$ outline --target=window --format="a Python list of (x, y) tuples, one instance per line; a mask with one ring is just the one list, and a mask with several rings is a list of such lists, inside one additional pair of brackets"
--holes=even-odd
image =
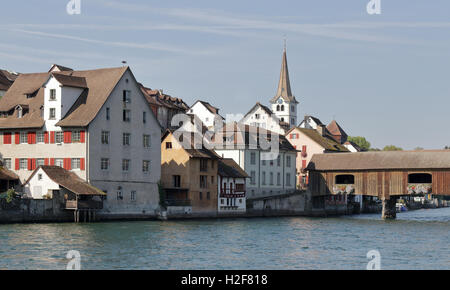
[(123, 145), (125, 146), (129, 146), (130, 144), (131, 134), (129, 133), (123, 133)]
[(207, 176), (203, 175), (200, 175), (200, 188), (207, 188)]
[(131, 91), (127, 90), (124, 90), (123, 93), (123, 102), (126, 103), (131, 103)]
[(338, 184), (354, 184), (354, 175), (344, 174), (342, 175), (337, 175), (335, 178), (335, 183)]
[(64, 167), (64, 160), (62, 158), (58, 158), (56, 159), (55, 160), (55, 165), (60, 167)]
[(170, 142), (166, 142), (166, 149), (172, 149), (172, 143)]
[(251, 165), (255, 165), (256, 163), (256, 154), (255, 152), (251, 152), (250, 157), (250, 163)]
[(250, 176), (251, 174), (250, 184), (255, 185), (256, 183), (256, 173), (255, 171), (251, 171), (251, 172)]
[(262, 160), (262, 165), (265, 166), (266, 164), (266, 160)]
[(110, 120), (110, 109), (108, 106), (106, 109), (106, 120)]
[(291, 166), (291, 156), (286, 156), (286, 167), (290, 168)]
[(131, 111), (126, 109), (124, 109), (123, 112), (123, 121), (126, 122), (130, 122), (131, 120)]
[(117, 190), (117, 200), (123, 200), (123, 197), (122, 188), (120, 185)]
[(286, 186), (291, 186), (291, 177), (290, 173), (286, 173)]
[(101, 170), (108, 170), (109, 168), (109, 159), (107, 158), (101, 158)]
[(181, 185), (181, 176), (179, 175), (173, 175), (172, 178), (173, 176), (172, 180), (173, 178), (173, 187), (179, 188)]
[(38, 174), (38, 180), (42, 180), (42, 174)]
[(262, 185), (265, 185), (266, 183), (266, 172), (262, 172)]
[(199, 200), (202, 200), (202, 192), (199, 192)]
[(205, 159), (200, 159), (200, 171), (204, 172), (207, 171), (207, 161), (209, 160)]
[(80, 169), (80, 158), (72, 158), (71, 163), (71, 169)]
[(22, 170), (26, 170), (28, 167), (28, 160), (25, 158), (21, 158), (19, 161), (19, 169)]
[(20, 139), (19, 137), (20, 144), (28, 143), (28, 136), (27, 132), (20, 132)]
[(148, 173), (149, 171), (150, 165), (150, 161), (146, 160), (143, 160), (143, 165), (142, 170), (144, 173)]
[(146, 121), (146, 113), (144, 110), (143, 115), (143, 122), (145, 125)]
[(71, 138), (72, 143), (76, 143), (80, 142), (81, 138), (80, 135), (81, 137), (80, 131), (72, 131)]
[(278, 171), (277, 176), (277, 185), (280, 186), (281, 184), (281, 175)]
[(56, 89), (50, 89), (50, 100), (56, 100)]
[(270, 185), (273, 185), (274, 183), (274, 177), (273, 172), (270, 172)]
[(432, 183), (432, 176), (431, 174), (421, 173), (415, 173), (413, 174), (409, 174), (408, 177), (408, 183)]
[(4, 159), (3, 160), (3, 166), (8, 169), (11, 169), (11, 163), (12, 165), (11, 160), (10, 158), (6, 158)]
[(56, 117), (56, 109), (54, 108), (50, 108), (49, 111), (49, 119), (55, 119)]
[(62, 131), (56, 131), (55, 134), (55, 142), (58, 143), (63, 143), (63, 140), (64, 136)]
[(277, 160), (277, 166), (280, 167), (281, 165), (281, 157), (282, 156), (278, 155)]
[(281, 111), (284, 111), (284, 105), (281, 105)]
[(210, 192), (207, 192), (207, 200), (210, 200)]
[(101, 136), (101, 144), (109, 144), (109, 131), (102, 131)]
[(295, 106), (292, 105), (291, 107), (291, 111), (294, 112), (295, 112)]
[(215, 179), (214, 176), (211, 176), (211, 184), (214, 184)]
[(36, 166), (39, 167), (45, 165), (45, 160), (42, 158), (40, 158), (36, 160)]
[(295, 118), (291, 118), (291, 124), (295, 124)]
[(128, 159), (123, 159), (122, 162), (122, 171), (127, 172), (129, 171), (130, 164), (130, 160)]
[(276, 111), (280, 111), (280, 105), (277, 105), (276, 107)]
[(260, 114), (255, 114), (255, 119), (260, 119)]
[(150, 148), (150, 135), (143, 135), (143, 147), (146, 148)]
[(131, 191), (131, 196), (130, 197), (131, 201), (135, 201), (136, 199), (136, 191)]
[(42, 131), (38, 131), (36, 136), (37, 142), (38, 143), (44, 143), (45, 141), (45, 133)]

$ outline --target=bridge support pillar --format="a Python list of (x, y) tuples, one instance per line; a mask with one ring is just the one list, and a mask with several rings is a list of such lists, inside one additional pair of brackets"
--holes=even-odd
[(382, 218), (386, 220), (387, 219), (396, 219), (396, 204), (397, 198), (395, 197), (389, 197), (391, 198), (387, 199), (386, 198), (382, 200)]

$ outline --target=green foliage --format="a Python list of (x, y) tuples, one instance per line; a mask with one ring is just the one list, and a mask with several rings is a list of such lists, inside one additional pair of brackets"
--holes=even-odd
[(16, 196), (16, 194), (14, 190), (15, 189), (10, 189), (6, 192), (1, 194), (0, 198), (5, 199), (7, 203), (11, 203)]
[(384, 147), (383, 150), (384, 151), (402, 151), (403, 149), (399, 147), (397, 147), (394, 145), (388, 145)]
[(365, 137), (358, 136), (354, 137), (349, 136), (347, 140), (356, 144), (364, 151), (366, 151), (370, 149), (371, 143), (365, 139)]
[(166, 199), (166, 193), (164, 188), (160, 180), (158, 183), (158, 188), (160, 200), (159, 203), (160, 207), (165, 209), (167, 208)]

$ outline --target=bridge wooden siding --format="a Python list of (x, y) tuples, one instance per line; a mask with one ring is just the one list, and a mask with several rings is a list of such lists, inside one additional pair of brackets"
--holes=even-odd
[(354, 194), (372, 196), (382, 199), (383, 197), (387, 199), (391, 196), (395, 196), (408, 195), (408, 178), (409, 174), (420, 173), (430, 174), (432, 177), (432, 194), (441, 195), (450, 195), (450, 168), (449, 171), (419, 170), (408, 170), (400, 171), (396, 170), (376, 171), (328, 171), (324, 172), (310, 171), (309, 184), (310, 190), (314, 196), (323, 196), (335, 194), (332, 189), (339, 184), (336, 184), (336, 176), (341, 175), (353, 175), (355, 179), (354, 186)]

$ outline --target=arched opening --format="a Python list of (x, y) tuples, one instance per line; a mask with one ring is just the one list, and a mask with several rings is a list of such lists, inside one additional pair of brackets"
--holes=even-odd
[(342, 174), (344, 175), (337, 175), (335, 178), (335, 184), (354, 184), (354, 175), (346, 174)]
[(408, 183), (426, 183), (431, 184), (432, 182), (432, 175), (427, 173), (414, 173), (408, 175)]
[(284, 105), (281, 105), (281, 111), (284, 111)]
[(279, 111), (280, 111), (280, 105), (277, 105), (276, 110)]

